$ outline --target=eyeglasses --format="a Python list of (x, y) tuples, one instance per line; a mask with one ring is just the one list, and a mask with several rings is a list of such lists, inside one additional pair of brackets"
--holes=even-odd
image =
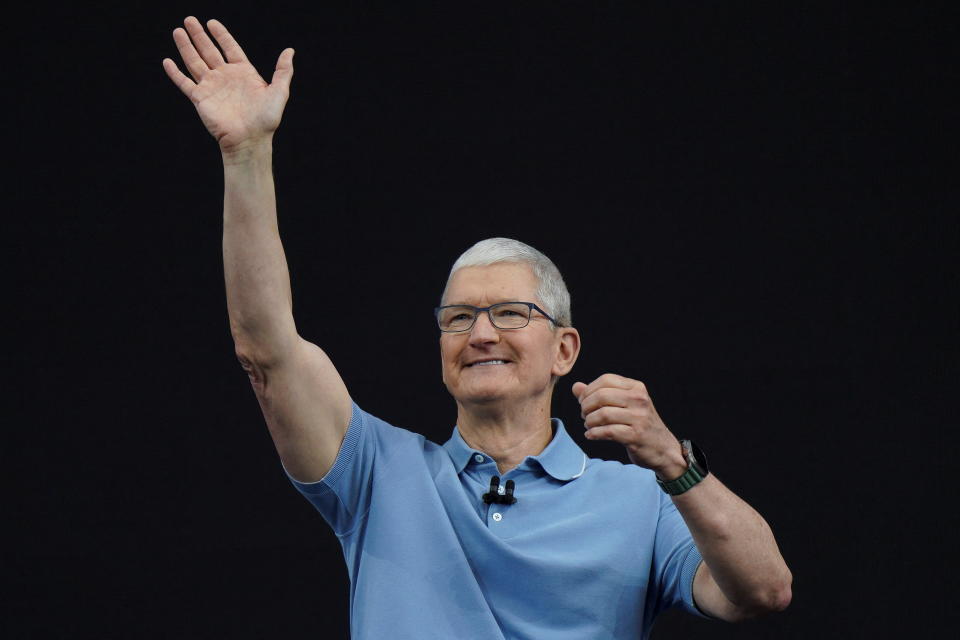
[(555, 325), (559, 324), (536, 304), (529, 302), (504, 302), (481, 308), (470, 305), (448, 305), (435, 308), (434, 312), (440, 330), (444, 332), (462, 332), (469, 331), (474, 325), (478, 316), (482, 312), (487, 312), (489, 320), (494, 327), (501, 329), (518, 329), (529, 325), (533, 310), (538, 311)]

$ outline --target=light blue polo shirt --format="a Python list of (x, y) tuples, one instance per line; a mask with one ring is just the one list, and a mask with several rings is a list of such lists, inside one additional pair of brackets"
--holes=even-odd
[(701, 557), (679, 512), (655, 482), (653, 472), (633, 465), (588, 458), (555, 418), (553, 440), (540, 455), (527, 457), (518, 467), (501, 476), (501, 487), (509, 478), (515, 481), (516, 504), (484, 504), (481, 496), (489, 490), (491, 476), (500, 475), (492, 458), (467, 446), (457, 429), (442, 447), (413, 432), (396, 428), (354, 406), (350, 424), (334, 466), (320, 482), (293, 483), (332, 526), (342, 545), (350, 579), (350, 620), (353, 639), (572, 640), (647, 638), (656, 614), (675, 605), (697, 614), (692, 595), (693, 577)]

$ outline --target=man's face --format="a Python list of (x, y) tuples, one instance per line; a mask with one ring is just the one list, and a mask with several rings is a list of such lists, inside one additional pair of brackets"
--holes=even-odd
[[(470, 331), (459, 333), (442, 333), (440, 339), (443, 380), (449, 391), (461, 405), (488, 405), (492, 403), (523, 401), (538, 397), (549, 399), (552, 376), (564, 375), (571, 368), (579, 350), (579, 337), (573, 328), (551, 329), (551, 322), (537, 311), (533, 311), (529, 325), (520, 329), (505, 330), (493, 327), (486, 313), (481, 313)], [(522, 263), (499, 263), (482, 267), (466, 267), (458, 270), (451, 279), (444, 304), (467, 304), (484, 307), (501, 302), (516, 301), (532, 302), (543, 305), (536, 295), (538, 281), (530, 266)]]

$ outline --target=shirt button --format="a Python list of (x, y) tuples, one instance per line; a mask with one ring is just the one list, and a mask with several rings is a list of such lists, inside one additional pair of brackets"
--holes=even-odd
[(492, 517), (494, 521), (498, 522), (502, 520), (502, 515), (498, 512), (494, 513), (493, 513)]
[(484, 460), (484, 456), (480, 454), (476, 454), (474, 457), (474, 460), (478, 463), (483, 462)]

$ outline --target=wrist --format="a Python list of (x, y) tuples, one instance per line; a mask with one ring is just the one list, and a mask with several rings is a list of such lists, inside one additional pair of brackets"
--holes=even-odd
[(682, 448), (679, 444), (675, 449), (671, 449), (670, 454), (666, 456), (665, 462), (654, 469), (656, 476), (663, 481), (671, 481), (676, 479), (683, 475), (687, 470), (689, 465), (683, 454)]
[(710, 473), (706, 458), (702, 451), (691, 440), (681, 440), (680, 445), (686, 468), (682, 474), (672, 479), (657, 476), (657, 481), (661, 488), (670, 496), (676, 496), (682, 494), (702, 481)]
[(257, 162), (266, 159), (272, 159), (272, 136), (264, 138), (260, 138), (248, 141), (226, 148), (220, 148), (224, 166), (240, 165)]
[(657, 467), (653, 472), (656, 473), (658, 478), (665, 481), (675, 480), (687, 472), (688, 465), (682, 454), (679, 453), (675, 456), (670, 456), (670, 460), (664, 464)]

